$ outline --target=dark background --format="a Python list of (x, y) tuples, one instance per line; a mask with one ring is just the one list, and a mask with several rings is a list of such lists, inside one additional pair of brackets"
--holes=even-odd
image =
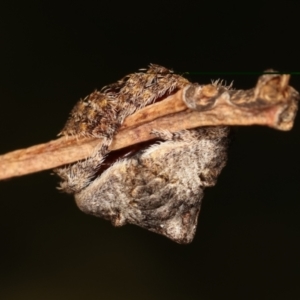
[[(56, 190), (58, 179), (47, 171), (0, 182), (0, 299), (7, 299), (268, 299), (296, 299), (300, 297), (300, 244), (300, 190), (299, 131), (299, 117), (292, 131), (283, 132), (261, 127), (238, 128), (229, 155), (228, 165), (223, 171), (215, 188), (207, 189), (200, 215), (197, 233), (192, 244), (185, 246), (179, 245), (163, 237), (131, 225), (119, 229), (112, 227), (109, 222), (83, 214), (75, 206), (73, 198)], [(191, 81), (203, 83), (219, 78), (218, 72), (261, 71), (271, 67), (281, 71), (299, 71), (299, 17), (297, 1), (285, 1), (277, 8), (274, 2), (260, 2), (242, 6), (199, 1), (191, 4), (184, 0), (182, 4), (144, 1), (134, 5), (125, 0), (122, 5), (114, 1), (105, 1), (92, 5), (86, 2), (55, 5), (51, 2), (12, 1), (11, 5), (2, 2), (0, 13), (0, 131), (1, 135), (0, 154), (54, 139), (63, 126), (73, 105), (82, 97), (103, 86), (153, 62), (179, 71), (217, 72), (213, 75), (189, 75)], [(234, 79), (234, 87), (246, 89), (255, 86), (257, 75), (223, 75), (228, 82)], [(294, 75), (290, 84), (300, 91), (300, 76)]]

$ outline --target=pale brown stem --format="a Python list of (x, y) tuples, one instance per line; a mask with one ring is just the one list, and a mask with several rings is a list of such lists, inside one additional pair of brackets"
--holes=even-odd
[[(260, 125), (272, 127), (281, 130), (288, 130), (292, 128), (298, 105), (298, 94), (292, 87), (288, 86), (288, 75), (269, 75), (263, 75), (259, 80), (255, 89), (244, 91), (225, 90), (215, 85), (198, 86), (192, 85), (180, 90), (162, 101), (146, 107), (138, 111), (126, 119), (110, 146), (111, 151), (152, 139), (151, 129), (176, 131), (204, 126), (232, 125)], [(24, 149), (17, 150), (0, 156), (0, 179), (10, 178), (57, 167), (89, 157), (97, 145), (102, 141), (98, 138), (87, 138), (63, 137), (44, 144), (37, 145)], [(213, 106), (206, 110), (201, 109), (202, 103), (214, 98)], [(188, 109), (186, 103), (190, 104), (191, 100), (198, 111)]]

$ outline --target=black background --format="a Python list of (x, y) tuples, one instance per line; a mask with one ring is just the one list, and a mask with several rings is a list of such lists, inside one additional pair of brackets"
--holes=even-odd
[[(299, 136), (300, 128), (299, 117), (292, 131), (282, 132), (260, 127), (237, 128), (227, 167), (223, 170), (216, 187), (206, 190), (195, 239), (192, 244), (185, 246), (179, 245), (163, 237), (131, 225), (116, 229), (107, 221), (85, 215), (76, 208), (73, 198), (56, 190), (58, 179), (47, 171), (0, 182), (0, 299), (255, 299), (295, 299), (300, 297), (300, 244)], [(137, 3), (106, 1), (93, 5), (87, 2), (54, 5), (52, 1), (37, 2), (25, 1), (20, 3), (11, 1), (11, 4), (1, 4), (0, 17), (0, 131), (1, 135), (0, 154), (54, 139), (63, 126), (71, 109), (79, 98), (151, 63), (157, 63), (180, 72), (217, 72), (213, 75), (189, 75), (191, 81), (202, 83), (219, 78), (218, 72), (261, 71), (271, 67), (281, 71), (300, 71), (298, 42), (299, 22), (297, 1), (285, 1), (277, 7), (273, 1), (234, 5), (196, 1), (193, 5), (183, 0), (181, 4), (145, 1)], [(227, 82), (234, 80), (234, 87), (246, 89), (255, 86), (257, 75), (223, 75)], [(294, 75), (290, 84), (300, 91), (300, 76)]]

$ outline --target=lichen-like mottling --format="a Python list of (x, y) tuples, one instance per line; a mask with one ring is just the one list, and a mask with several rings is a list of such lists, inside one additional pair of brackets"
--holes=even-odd
[(84, 99), (79, 101), (72, 111), (70, 117), (61, 133), (63, 135), (105, 137), (92, 156), (87, 159), (68, 166), (56, 169), (56, 173), (63, 179), (60, 188), (66, 192), (75, 194), (76, 203), (81, 210), (87, 213), (110, 220), (116, 226), (121, 226), (127, 223), (134, 224), (163, 235), (179, 243), (190, 243), (194, 237), (204, 189), (215, 184), (218, 176), (226, 162), (229, 127), (206, 127), (172, 133), (154, 128), (152, 132), (162, 142), (156, 143), (145, 150), (137, 152), (131, 157), (118, 160), (101, 174), (97, 173), (108, 152), (108, 147), (112, 140), (114, 135), (126, 117), (145, 106), (189, 84), (187, 80), (163, 67), (156, 65), (152, 65), (144, 72), (140, 72), (128, 75), (116, 83), (103, 88), (100, 92), (96, 91)]

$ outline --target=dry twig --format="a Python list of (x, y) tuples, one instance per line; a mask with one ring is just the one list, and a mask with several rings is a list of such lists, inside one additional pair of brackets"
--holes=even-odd
[[(170, 96), (162, 101), (146, 107), (138, 111), (126, 119), (112, 143), (110, 149), (115, 150), (152, 139), (151, 130), (156, 129), (168, 130), (172, 132), (204, 126), (232, 125), (262, 125), (281, 130), (291, 130), (297, 110), (299, 93), (288, 85), (289, 75), (268, 74), (260, 77), (255, 88), (248, 90), (224, 90), (221, 85), (211, 84), (203, 86), (195, 85), (190, 85)], [(18, 176), (53, 168), (80, 160), (90, 156), (95, 147), (100, 143), (101, 139), (91, 138), (63, 137), (44, 144), (37, 145), (24, 149), (17, 150), (0, 156), (0, 179)]]

